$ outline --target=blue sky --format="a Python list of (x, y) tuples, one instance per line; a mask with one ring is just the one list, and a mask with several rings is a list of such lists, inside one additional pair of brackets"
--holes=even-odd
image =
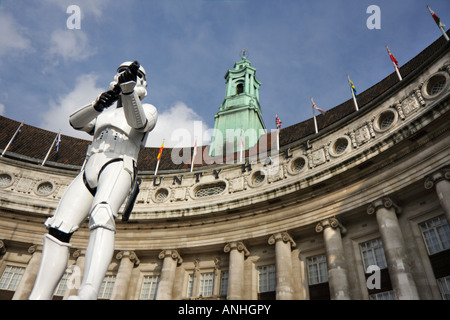
[[(401, 66), (442, 35), (425, 7), (428, 3), (443, 21), (450, 27), (450, 0), (444, 0), (344, 0), (321, 0), (315, 1), (293, 0), (94, 0), (0, 0), (0, 114), (12, 119), (67, 135), (90, 139), (89, 135), (72, 130), (68, 124), (69, 114), (96, 98), (98, 94), (107, 89), (120, 62), (137, 59), (147, 71), (149, 93), (144, 102), (155, 104), (161, 117), (146, 145), (160, 147), (163, 137), (168, 145), (176, 145), (177, 141), (170, 141), (172, 133), (179, 128), (193, 133), (195, 122), (202, 124), (203, 133), (214, 127), (214, 116), (223, 100), (225, 92), (224, 75), (239, 59), (244, 47), (261, 83), (260, 102), (267, 130), (274, 129), (276, 112), (286, 127), (312, 117), (310, 102), (311, 95), (319, 107), (327, 110), (351, 98), (347, 77), (348, 72), (358, 92), (362, 92), (394, 71), (385, 49), (387, 43)], [(369, 29), (366, 23), (371, 15), (366, 9), (371, 5), (377, 5), (381, 12), (381, 29)], [(71, 15), (66, 9), (71, 5), (77, 5), (81, 11), (80, 29), (67, 29), (67, 21)], [(206, 133), (202, 143), (208, 143)], [(194, 143), (194, 133), (189, 143)]]

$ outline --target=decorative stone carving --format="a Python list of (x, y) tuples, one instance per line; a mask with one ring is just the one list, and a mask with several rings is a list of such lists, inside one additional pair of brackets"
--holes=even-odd
[(159, 259), (163, 259), (168, 256), (177, 261), (178, 264), (180, 264), (184, 261), (177, 250), (170, 249), (168, 250), (163, 250), (158, 254)]
[(268, 244), (271, 245), (275, 244), (278, 241), (283, 241), (284, 243), (288, 243), (288, 241), (291, 245), (291, 248), (296, 247), (296, 243), (295, 242), (290, 235), (286, 232), (280, 232), (271, 235), (268, 240)]
[(405, 119), (405, 115), (404, 115), (402, 107), (402, 103), (400, 101), (396, 103), (395, 107), (401, 119), (403, 120)]
[(342, 234), (345, 234), (347, 230), (346, 229), (339, 221), (339, 220), (334, 217), (326, 219), (325, 219), (317, 223), (316, 227), (315, 228), (316, 232), (320, 233), (321, 232), (326, 228), (330, 227), (334, 229), (338, 228), (339, 227)]
[(430, 189), (434, 187), (437, 182), (444, 180), (450, 180), (450, 167), (443, 167), (432, 174), (427, 176), (425, 179), (424, 185), (425, 189)]
[(240, 252), (244, 252), (244, 256), (247, 257), (251, 254), (250, 253), (248, 249), (246, 248), (245, 244), (241, 241), (234, 241), (226, 244), (224, 248), (224, 252), (228, 253), (229, 252), (233, 249), (237, 249)]
[(403, 120), (405, 116), (409, 116), (412, 113), (419, 109), (420, 106), (419, 103), (418, 99), (413, 95), (410, 96), (403, 100), (401, 104), (403, 112), (402, 111), (401, 115), (399, 111), (400, 116), (401, 116)]
[(124, 258), (124, 257), (128, 257), (130, 260), (130, 261), (134, 263), (134, 266), (138, 266), (140, 263), (140, 261), (134, 251), (121, 251), (117, 253), (116, 258), (116, 259), (120, 260)]
[(376, 200), (369, 204), (368, 208), (367, 209), (367, 213), (370, 215), (376, 213), (378, 209), (383, 207), (387, 209), (389, 209), (393, 208), (397, 214), (401, 214), (401, 208), (397, 205), (394, 202), (390, 197), (383, 197), (381, 198)]

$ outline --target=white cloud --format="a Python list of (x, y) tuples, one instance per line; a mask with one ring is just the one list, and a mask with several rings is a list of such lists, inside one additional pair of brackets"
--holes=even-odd
[(169, 110), (159, 113), (157, 123), (153, 131), (151, 132), (147, 141), (147, 146), (156, 147), (160, 147), (163, 140), (166, 147), (186, 147), (193, 146), (197, 137), (197, 146), (209, 144), (211, 131), (203, 121), (201, 117), (192, 109), (182, 102), (176, 102)]
[(90, 46), (88, 38), (85, 33), (81, 30), (72, 30), (69, 29), (65, 30), (57, 30), (52, 33), (50, 42), (51, 40), (49, 51), (51, 56), (56, 57), (61, 57), (65, 60), (74, 60), (76, 61), (83, 60), (94, 54), (95, 50)]
[(92, 74), (87, 74), (79, 77), (76, 82), (75, 88), (70, 92), (64, 95), (59, 96), (56, 102), (54, 101), (49, 101), (50, 108), (47, 112), (43, 114), (43, 119), (41, 123), (42, 128), (56, 132), (61, 129), (61, 133), (67, 135), (84, 139), (89, 140), (90, 136), (86, 132), (74, 130), (69, 123), (69, 116), (75, 111), (93, 101), (106, 88), (100, 88), (96, 86), (97, 76)]
[(5, 111), (5, 105), (1, 104), (0, 105), (0, 116), (3, 116)]
[(24, 50), (30, 48), (30, 40), (23, 35), (24, 31), (11, 15), (0, 12), (0, 57), (8, 53), (12, 50)]

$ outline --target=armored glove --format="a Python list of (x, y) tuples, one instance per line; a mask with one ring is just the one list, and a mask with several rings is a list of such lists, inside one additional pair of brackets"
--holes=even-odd
[(108, 90), (110, 91), (103, 92), (95, 101), (93, 106), (96, 111), (101, 112), (105, 109), (111, 106), (114, 102), (118, 100), (119, 96), (119, 95), (114, 92), (113, 90)]

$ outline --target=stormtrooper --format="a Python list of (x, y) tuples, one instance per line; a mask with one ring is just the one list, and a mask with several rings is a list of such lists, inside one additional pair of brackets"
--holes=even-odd
[[(112, 258), (114, 249), (115, 223), (119, 209), (129, 195), (136, 181), (136, 164), (139, 151), (145, 144), (148, 134), (155, 126), (158, 114), (154, 105), (140, 103), (147, 94), (145, 69), (135, 61), (122, 63), (119, 67), (109, 90), (100, 94), (96, 100), (75, 112), (69, 118), (72, 128), (85, 131), (94, 136), (92, 143), (88, 148), (85, 161), (81, 171), (68, 187), (56, 209), (55, 214), (44, 223), (49, 233), (44, 235), (42, 258), (34, 287), (29, 298), (31, 300), (50, 300), (67, 267), (69, 256), (70, 238), (88, 215), (90, 234), (85, 256), (85, 264), (83, 277), (77, 296), (72, 296), (68, 299), (96, 300), (99, 290)], [(108, 108), (116, 102), (116, 108)]]

